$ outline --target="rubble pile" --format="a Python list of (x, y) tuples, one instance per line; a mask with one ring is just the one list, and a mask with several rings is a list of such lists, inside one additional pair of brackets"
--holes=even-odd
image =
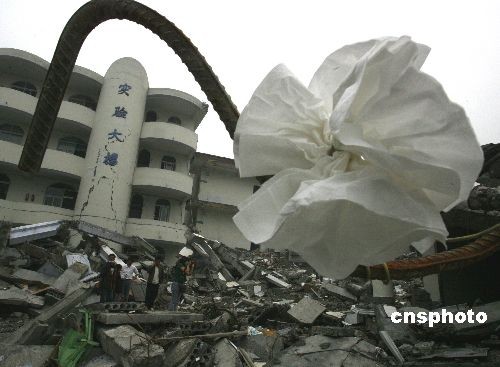
[[(341, 366), (384, 366), (397, 365), (430, 366), (500, 365), (500, 303), (446, 306), (448, 312), (472, 311), (486, 313), (489, 319), (483, 324), (454, 323), (433, 325), (396, 323), (391, 320), (392, 313), (441, 311), (442, 306), (433, 302), (423, 288), (421, 278), (410, 281), (384, 281), (355, 278), (336, 280), (322, 277), (293, 253), (239, 250), (194, 234), (187, 246), (193, 250), (194, 272), (188, 279), (178, 311), (167, 311), (171, 295), (169, 276), (162, 285), (153, 311), (144, 306), (146, 270), (151, 264), (156, 250), (146, 243), (138, 244), (83, 225), (46, 223), (27, 228), (0, 232), (0, 366), (84, 366), (88, 367), (139, 366)], [(132, 256), (143, 277), (133, 283), (129, 301), (99, 302), (99, 271), (112, 253), (118, 264)], [(171, 274), (171, 268), (163, 264), (165, 274)], [(417, 253), (409, 253), (405, 257), (416, 257)]]

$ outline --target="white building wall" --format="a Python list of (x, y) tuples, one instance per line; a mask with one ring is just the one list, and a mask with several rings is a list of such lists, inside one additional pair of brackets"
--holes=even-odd
[[(170, 203), (170, 213), (168, 222), (181, 225), (183, 224), (183, 203), (180, 201), (165, 197), (164, 199), (168, 200)], [(153, 219), (155, 211), (155, 205), (158, 199), (163, 199), (155, 196), (142, 195), (144, 201), (142, 215), (142, 219)]]
[(62, 183), (72, 186), (77, 192), (79, 184), (77, 181), (61, 177), (46, 177), (40, 176), (22, 175), (18, 173), (13, 173), (4, 170), (3, 172), (10, 178), (10, 187), (7, 194), (6, 200), (16, 202), (25, 202), (42, 205), (44, 201), (45, 191), (48, 186), (58, 183)]
[(239, 178), (235, 172), (230, 172), (220, 169), (211, 169), (209, 170), (203, 170), (201, 178), (202, 180), (200, 187), (199, 200), (237, 206), (242, 201), (249, 197), (253, 192), (253, 188), (259, 183), (253, 178)]
[(170, 156), (176, 158), (176, 167), (175, 172), (181, 173), (187, 175), (189, 174), (188, 165), (189, 161), (188, 157), (184, 156), (180, 154), (171, 152), (167, 149), (161, 151), (153, 149), (149, 149), (141, 147), (141, 149), (147, 149), (150, 153), (150, 163), (149, 168), (156, 168), (160, 169), (162, 160), (164, 156)]
[(234, 248), (250, 249), (250, 241), (247, 240), (236, 227), (232, 219), (236, 212), (228, 212), (215, 209), (210, 209), (204, 208), (199, 210), (197, 227), (201, 235), (207, 238), (218, 241)]

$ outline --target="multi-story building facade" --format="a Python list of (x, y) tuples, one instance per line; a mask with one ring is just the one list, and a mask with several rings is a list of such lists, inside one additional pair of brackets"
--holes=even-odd
[(0, 219), (21, 225), (56, 220), (82, 220), (128, 236), (139, 236), (158, 246), (184, 244), (186, 205), (192, 194), (193, 180), (190, 174), (190, 165), (197, 148), (197, 135), (195, 131), (207, 112), (207, 105), (191, 95), (176, 90), (149, 88), (146, 71), (136, 60), (129, 58), (120, 59), (112, 64), (104, 77), (90, 70), (76, 66), (70, 80), (39, 174), (29, 175), (18, 170), (17, 166), (49, 63), (35, 55), (15, 49), (0, 49)]
[(196, 209), (193, 220), (199, 233), (204, 237), (219, 241), (233, 247), (249, 249), (251, 245), (249, 241), (245, 239), (233, 222), (232, 218), (237, 212), (237, 206), (257, 190), (260, 184), (255, 178), (240, 178), (238, 171), (235, 167), (234, 160), (203, 153), (196, 153), (191, 166), (191, 171), (193, 179), (193, 204)]

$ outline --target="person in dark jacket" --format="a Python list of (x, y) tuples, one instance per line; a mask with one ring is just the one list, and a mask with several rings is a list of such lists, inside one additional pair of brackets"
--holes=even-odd
[(101, 293), (100, 298), (100, 302), (112, 302), (114, 298), (113, 294), (114, 286), (114, 279), (115, 267), (116, 265), (115, 260), (116, 256), (114, 254), (110, 254), (109, 259), (103, 266), (100, 273), (100, 291)]
[(191, 275), (194, 267), (194, 263), (191, 259), (186, 256), (179, 255), (179, 258), (172, 270), (172, 282), (171, 287), (172, 297), (167, 310), (176, 311), (178, 305), (185, 290), (186, 276)]
[(113, 285), (112, 283), (113, 289), (113, 299), (115, 302), (123, 300), (122, 299), (122, 287), (123, 287), (121, 275), (121, 271), (122, 267), (120, 264), (115, 264), (115, 269), (113, 275)]
[(147, 269), (148, 273), (148, 278), (146, 290), (145, 301), (146, 306), (148, 309), (152, 309), (155, 301), (157, 297), (160, 284), (164, 281), (164, 275), (163, 270), (161, 266), (161, 259), (156, 256), (153, 266)]

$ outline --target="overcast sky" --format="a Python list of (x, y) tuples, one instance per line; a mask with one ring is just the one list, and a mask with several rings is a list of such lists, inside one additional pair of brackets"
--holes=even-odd
[[(175, 23), (193, 42), (205, 57), (241, 112), (255, 88), (275, 65), (283, 62), (307, 85), (315, 70), (330, 53), (347, 44), (385, 36), (409, 35), (417, 42), (427, 44), (432, 50), (422, 69), (440, 81), (451, 99), (465, 108), (481, 144), (500, 141), (500, 1), (446, 1), (440, 0), (398, 1), (339, 1), (245, 1), (143, 0), (142, 2), (159, 12)], [(195, 96), (203, 101), (207, 99), (188, 71), (171, 49), (148, 30), (132, 22), (113, 20), (100, 25), (87, 39), (76, 63), (104, 75), (111, 63), (121, 57), (134, 57), (143, 64), (148, 74), (150, 87), (166, 87), (182, 90)], [(57, 1), (0, 0), (0, 47), (12, 47), (30, 52), (50, 61), (64, 25), (71, 16), (85, 1), (75, 0)], [(199, 151), (232, 158), (232, 142), (215, 112), (211, 109), (197, 131), (199, 136)]]

